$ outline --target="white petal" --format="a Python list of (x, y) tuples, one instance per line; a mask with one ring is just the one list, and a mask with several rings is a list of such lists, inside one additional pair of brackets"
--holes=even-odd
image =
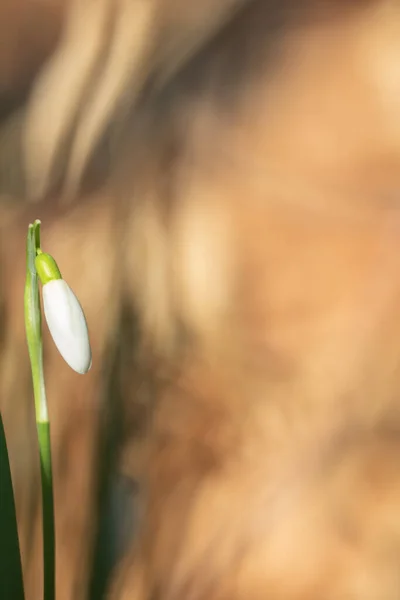
[(92, 361), (88, 330), (84, 314), (80, 304), (74, 293), (64, 280), (60, 279), (51, 281), (45, 284), (42, 289), (43, 297), (44, 313), (50, 332), (57, 347), (60, 353), (72, 369), (81, 374), (85, 373), (90, 369)]

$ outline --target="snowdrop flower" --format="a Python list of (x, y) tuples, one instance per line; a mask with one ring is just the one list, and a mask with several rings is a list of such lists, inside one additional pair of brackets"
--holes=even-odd
[(43, 308), (48, 327), (55, 344), (63, 358), (72, 369), (81, 374), (85, 373), (90, 369), (92, 362), (91, 350), (86, 320), (81, 306), (77, 298), (67, 283), (63, 280), (55, 260), (49, 254), (39, 251), (35, 261), (36, 269), (42, 284)]

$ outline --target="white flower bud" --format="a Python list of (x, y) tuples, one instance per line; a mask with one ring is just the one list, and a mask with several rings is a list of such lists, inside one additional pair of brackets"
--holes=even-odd
[(83, 374), (90, 369), (92, 362), (91, 351), (86, 320), (81, 305), (72, 290), (64, 280), (53, 257), (39, 249), (35, 261), (36, 271), (42, 283), (43, 307), (46, 320), (53, 340), (60, 353), (69, 366), (78, 373)]
[(86, 320), (81, 305), (72, 290), (63, 279), (54, 279), (45, 283), (42, 289), (44, 313), (52, 337), (61, 355), (71, 368), (80, 374), (84, 374), (90, 369), (92, 362), (91, 351)]

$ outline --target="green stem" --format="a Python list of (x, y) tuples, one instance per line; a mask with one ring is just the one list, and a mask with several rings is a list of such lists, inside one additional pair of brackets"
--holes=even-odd
[(42, 488), (42, 506), (43, 528), (43, 547), (44, 591), (44, 600), (54, 600), (55, 596), (55, 539), (54, 516), (54, 507), (52, 477), (52, 468), (50, 438), (50, 423), (48, 422), (37, 422), (37, 427), (40, 455), (41, 476)]
[(40, 455), (42, 494), (43, 538), (44, 600), (55, 600), (55, 542), (54, 509), (50, 437), (50, 429), (44, 380), (40, 298), (39, 293), (38, 278), (35, 266), (35, 260), (37, 252), (40, 247), (40, 221), (35, 221), (34, 225), (29, 225), (27, 240), (27, 267), (24, 299), (25, 313), (25, 323), (27, 340), (32, 373), (36, 419)]

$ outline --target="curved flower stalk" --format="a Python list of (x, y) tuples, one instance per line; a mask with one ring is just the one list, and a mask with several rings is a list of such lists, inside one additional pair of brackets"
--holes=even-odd
[(91, 368), (92, 358), (87, 325), (81, 305), (70, 287), (62, 278), (56, 262), (50, 255), (39, 250), (35, 260), (36, 269), (42, 285), (43, 305), (45, 317), (52, 337), (60, 353), (69, 366), (78, 373), (84, 374)]
[(50, 431), (44, 376), (40, 297), (38, 283), (40, 278), (43, 288), (44, 311), (51, 335), (59, 351), (68, 364), (79, 373), (86, 373), (90, 368), (92, 360), (86, 319), (78, 300), (68, 285), (62, 278), (56, 262), (50, 255), (42, 252), (40, 245), (40, 221), (36, 220), (28, 229), (26, 252), (27, 262), (24, 301), (26, 335), (31, 366), (40, 457), (42, 492), (43, 558), (43, 600), (55, 600), (55, 540), (53, 488)]

